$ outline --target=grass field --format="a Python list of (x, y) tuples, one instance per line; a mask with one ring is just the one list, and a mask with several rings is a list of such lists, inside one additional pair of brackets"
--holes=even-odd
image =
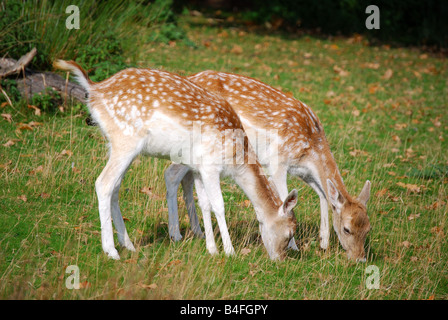
[[(229, 230), (237, 254), (229, 258), (223, 254), (211, 256), (207, 253), (204, 240), (191, 236), (185, 206), (179, 192), (182, 242), (170, 242), (167, 226), (168, 216), (163, 172), (169, 161), (140, 157), (133, 163), (125, 178), (120, 191), (120, 204), (128, 232), (137, 249), (135, 253), (121, 249), (121, 261), (110, 261), (101, 250), (100, 227), (94, 183), (107, 161), (105, 141), (97, 128), (85, 125), (86, 114), (83, 107), (67, 105), (64, 112), (35, 114), (25, 104), (1, 105), (0, 129), (0, 298), (5, 299), (436, 299), (448, 299), (448, 248), (446, 239), (448, 202), (448, 64), (446, 59), (412, 49), (368, 46), (366, 40), (357, 36), (350, 38), (315, 38), (311, 36), (289, 36), (248, 29), (241, 26), (220, 26), (216, 21), (199, 17), (184, 17), (181, 21), (193, 45), (182, 41), (125, 48), (125, 58), (138, 66), (159, 68), (185, 75), (209, 69), (238, 73), (254, 77), (292, 94), (312, 107), (322, 122), (347, 188), (352, 195), (357, 195), (368, 178), (373, 184), (368, 210), (372, 228), (366, 243), (368, 255), (365, 265), (348, 261), (333, 230), (329, 250), (319, 249), (319, 197), (298, 179), (289, 179), (289, 187), (299, 189), (300, 202), (295, 210), (298, 222), (296, 237), (300, 252), (289, 252), (285, 262), (270, 261), (261, 241), (254, 212), (242, 191), (229, 180), (222, 181)], [(72, 265), (79, 266), (80, 290), (68, 290), (66, 268)], [(368, 289), (372, 274), (366, 268), (372, 264), (379, 272), (379, 289)], [(215, 220), (215, 238), (220, 239)]]

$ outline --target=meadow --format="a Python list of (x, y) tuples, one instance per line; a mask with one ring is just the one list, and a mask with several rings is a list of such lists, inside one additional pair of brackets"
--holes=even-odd
[[(348, 260), (333, 230), (327, 251), (319, 249), (319, 200), (317, 195), (299, 179), (289, 178), (289, 189), (298, 188), (300, 200), (295, 210), (298, 226), (295, 236), (300, 252), (289, 251), (285, 261), (271, 261), (262, 243), (254, 210), (241, 190), (229, 178), (222, 181), (227, 223), (236, 254), (228, 258), (223, 252), (215, 219), (215, 236), (221, 253), (213, 257), (206, 251), (205, 240), (196, 238), (189, 232), (188, 218), (180, 189), (178, 196), (182, 241), (172, 242), (167, 232), (168, 214), (163, 173), (170, 161), (140, 157), (136, 159), (125, 176), (120, 192), (120, 205), (130, 237), (136, 247), (136, 252), (119, 249), (121, 261), (110, 260), (101, 250), (100, 225), (94, 183), (107, 161), (106, 143), (97, 127), (86, 125), (87, 108), (76, 102), (61, 103), (53, 112), (28, 107), (32, 102), (2, 103), (0, 125), (0, 299), (448, 299), (448, 248), (446, 239), (448, 203), (448, 63), (445, 57), (412, 48), (393, 47), (388, 44), (373, 46), (363, 36), (341, 37), (319, 37), (305, 34), (294, 35), (232, 23), (232, 19), (215, 19), (197, 15), (183, 14), (179, 21), (189, 41), (146, 42), (142, 40), (137, 45), (128, 39), (121, 54), (124, 62), (137, 66), (161, 69), (185, 75), (209, 69), (242, 74), (259, 79), (306, 103), (319, 115), (348, 191), (356, 196), (367, 179), (373, 184), (367, 211), (372, 227), (366, 242), (367, 263), (355, 263)], [(79, 267), (80, 289), (67, 289), (67, 266)], [(379, 272), (378, 288), (371, 288), (372, 274), (369, 265)], [(151, 33), (152, 29), (138, 28), (138, 39), (143, 39)], [(63, 59), (65, 51), (54, 53)]]

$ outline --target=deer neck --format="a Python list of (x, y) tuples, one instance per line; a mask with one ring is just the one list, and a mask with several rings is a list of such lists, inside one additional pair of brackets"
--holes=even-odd
[(295, 171), (296, 173), (318, 193), (320, 197), (325, 197), (328, 201), (329, 197), (327, 187), (327, 179), (329, 179), (336, 187), (342, 196), (347, 200), (351, 198), (347, 191), (341, 175), (332, 153), (324, 136), (308, 150), (308, 156), (304, 157), (304, 159)]
[(274, 185), (267, 178), (261, 166), (258, 164), (245, 164), (238, 167), (234, 172), (233, 177), (238, 185), (241, 187), (253, 205), (256, 212), (258, 221), (263, 222), (272, 216), (277, 213), (278, 208), (282, 205), (282, 201)]

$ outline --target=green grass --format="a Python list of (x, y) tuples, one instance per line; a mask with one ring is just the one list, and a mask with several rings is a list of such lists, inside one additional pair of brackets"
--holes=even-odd
[[(410, 49), (367, 46), (344, 38), (329, 40), (252, 32), (238, 26), (223, 28), (211, 25), (203, 18), (183, 18), (182, 24), (195, 47), (181, 42), (125, 48), (125, 57), (137, 65), (164, 69), (186, 75), (208, 69), (240, 73), (254, 77), (289, 92), (313, 108), (323, 124), (348, 190), (353, 195), (358, 194), (367, 178), (373, 183), (368, 208), (372, 229), (367, 240), (368, 263), (356, 264), (348, 261), (333, 231), (329, 250), (319, 249), (319, 202), (316, 194), (297, 179), (289, 179), (289, 186), (299, 189), (300, 201), (295, 211), (298, 222), (296, 237), (300, 252), (289, 252), (285, 262), (270, 261), (261, 241), (253, 208), (244, 206), (245, 195), (227, 178), (222, 184), (230, 234), (237, 253), (234, 257), (211, 256), (207, 253), (204, 240), (192, 237), (188, 232), (189, 225), (185, 206), (179, 193), (182, 241), (178, 243), (169, 242), (167, 226), (168, 216), (163, 173), (169, 161), (139, 157), (125, 177), (120, 193), (120, 204), (128, 232), (137, 249), (135, 253), (120, 249), (121, 261), (108, 260), (101, 248), (99, 219), (94, 184), (108, 158), (105, 142), (96, 127), (87, 127), (84, 121), (86, 114), (79, 108), (65, 108), (69, 111), (35, 116), (24, 102), (2, 107), (1, 114), (11, 114), (12, 123), (0, 118), (0, 298), (5, 299), (363, 299), (448, 299), (447, 248), (448, 159), (447, 60)], [(82, 289), (69, 291), (65, 285), (68, 265), (78, 265)], [(368, 289), (366, 267), (376, 265), (380, 272), (380, 289)], [(30, 130), (20, 130), (21, 123), (41, 122)], [(150, 186), (153, 197), (138, 191)], [(392, 71), (390, 79), (382, 79), (388, 69)], [(10, 140), (15, 141), (10, 147), (2, 146)], [(419, 188), (412, 192), (411, 184)], [(214, 238), (219, 239), (218, 227)], [(244, 247), (249, 253), (240, 253)]]

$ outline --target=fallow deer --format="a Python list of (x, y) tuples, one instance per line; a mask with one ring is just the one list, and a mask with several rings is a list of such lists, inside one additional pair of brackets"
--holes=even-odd
[[(215, 213), (223, 242), (224, 250), (227, 255), (233, 254), (234, 250), (229, 235), (224, 214), (224, 203), (220, 186), (220, 175), (231, 175), (251, 201), (255, 209), (263, 241), (271, 259), (283, 259), (287, 245), (293, 235), (296, 226), (295, 216), (292, 210), (297, 202), (297, 191), (293, 190), (288, 196), (281, 199), (275, 188), (266, 177), (246, 136), (239, 118), (227, 101), (180, 76), (160, 70), (130, 68), (121, 71), (103, 81), (96, 83), (90, 80), (86, 72), (76, 62), (58, 60), (53, 64), (56, 68), (68, 71), (74, 74), (78, 81), (88, 92), (88, 107), (93, 119), (97, 123), (108, 142), (109, 152), (109, 160), (95, 183), (98, 200), (101, 228), (102, 248), (109, 257), (119, 260), (119, 255), (115, 247), (113, 238), (112, 219), (117, 230), (119, 244), (130, 250), (135, 250), (126, 230), (118, 203), (119, 188), (124, 174), (136, 156), (140, 154), (167, 159), (174, 157), (180, 162), (187, 165), (194, 173), (194, 180), (198, 195), (199, 203), (203, 214), (207, 249), (212, 254), (217, 252), (211, 222), (210, 211)], [(200, 137), (193, 137), (195, 125), (200, 127)], [(244, 151), (241, 155), (234, 152), (235, 148)]]
[[(370, 228), (366, 205), (370, 195), (370, 182), (367, 181), (358, 197), (352, 197), (347, 191), (327, 141), (323, 127), (315, 113), (305, 104), (258, 80), (240, 75), (211, 71), (204, 71), (187, 78), (204, 88), (221, 96), (227, 100), (238, 114), (246, 131), (253, 130), (261, 132), (273, 128), (277, 133), (273, 140), (277, 144), (275, 148), (267, 148), (268, 154), (259, 154), (265, 148), (258, 148), (258, 139), (248, 137), (255, 148), (260, 160), (267, 168), (283, 200), (288, 195), (287, 184), (287, 173), (299, 177), (319, 195), (321, 211), (320, 242), (321, 248), (326, 249), (329, 243), (328, 203), (332, 209), (334, 229), (342, 246), (347, 252), (348, 257), (358, 261), (365, 261), (366, 257), (364, 247), (366, 236)], [(177, 205), (177, 192), (180, 180), (182, 181), (185, 198), (193, 232), (200, 235), (202, 230), (197, 222), (191, 187), (191, 174), (187, 168), (173, 163), (165, 172), (169, 210), (169, 228), (171, 236), (175, 241), (180, 239)], [(297, 250), (296, 242), (292, 238), (289, 246)], [(274, 156), (277, 161), (270, 161)], [(268, 152), (275, 149), (277, 153)]]

